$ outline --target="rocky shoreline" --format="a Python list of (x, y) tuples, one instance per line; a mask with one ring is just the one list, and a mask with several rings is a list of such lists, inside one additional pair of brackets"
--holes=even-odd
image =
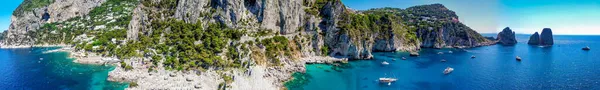
[(283, 84), (287, 81), (292, 79), (291, 73), (300, 72), (305, 72), (304, 64), (322, 63), (327, 64), (342, 62), (347, 62), (348, 59), (343, 59), (321, 56), (317, 56), (302, 58), (298, 61), (287, 62), (285, 65), (272, 67), (258, 65), (249, 67), (248, 69), (234, 69), (226, 72), (210, 70), (204, 71), (179, 71), (167, 70), (164, 68), (159, 67), (156, 71), (148, 72), (149, 63), (143, 63), (143, 61), (149, 59), (143, 58), (135, 58), (124, 60), (127, 64), (132, 66), (134, 69), (130, 70), (126, 70), (123, 68), (116, 62), (107, 61), (107, 59), (111, 59), (111, 57), (105, 57), (97, 55), (94, 53), (80, 51), (76, 51), (67, 45), (35, 45), (31, 46), (7, 46), (2, 48), (20, 48), (43, 47), (62, 47), (62, 48), (45, 52), (43, 53), (64, 52), (69, 53), (69, 58), (73, 58), (75, 63), (102, 65), (112, 65), (117, 67), (114, 70), (110, 71), (108, 77), (108, 81), (135, 83), (139, 86), (131, 86), (126, 89), (133, 90), (160, 89), (203, 89), (212, 90), (221, 88), (220, 84), (225, 82), (220, 75), (224, 73), (232, 76), (233, 82), (230, 83), (228, 88), (234, 90), (278, 90), (285, 87)]
[[(11, 46), (10, 48), (50, 47), (63, 47), (60, 49), (44, 52), (46, 53), (59, 52), (68, 52), (70, 58), (74, 58), (73, 62), (85, 64), (108, 65), (117, 66), (114, 70), (110, 71), (108, 77), (108, 81), (121, 82), (136, 83), (137, 86), (130, 86), (125, 89), (132, 90), (161, 89), (202, 89), (213, 90), (229, 86), (228, 89), (237, 90), (278, 90), (282, 88), (285, 88), (284, 83), (294, 78), (290, 75), (296, 72), (305, 72), (305, 64), (324, 64), (345, 63), (349, 62), (347, 58), (337, 58), (325, 56), (311, 56), (302, 58), (297, 61), (289, 61), (281, 66), (262, 66), (258, 65), (252, 66), (246, 69), (232, 69), (225, 71), (215, 71), (211, 69), (204, 71), (181, 71), (167, 70), (160, 65), (156, 70), (149, 72), (149, 63), (144, 63), (150, 60), (147, 58), (136, 58), (121, 60), (134, 68), (130, 70), (126, 70), (119, 65), (118, 62), (109, 61), (113, 58), (100, 56), (92, 53), (81, 51), (76, 51), (69, 46), (65, 45), (36, 45), (32, 46)], [(222, 75), (227, 75), (232, 77), (232, 82), (228, 83), (223, 79)], [(483, 43), (476, 47), (496, 44), (494, 43)], [(453, 47), (456, 48), (469, 48), (467, 47)]]

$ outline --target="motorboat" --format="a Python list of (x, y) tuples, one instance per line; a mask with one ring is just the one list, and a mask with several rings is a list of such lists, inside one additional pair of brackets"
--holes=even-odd
[(391, 83), (396, 81), (398, 79), (394, 78), (379, 78), (379, 82), (382, 83), (387, 83), (387, 85), (391, 85)]
[(588, 46), (587, 46), (583, 48), (581, 49), (583, 50), (590, 50), (592, 49)]
[(442, 72), (446, 75), (450, 73), (453, 72), (454, 68), (448, 67)]
[(389, 63), (385, 61), (384, 61), (380, 64), (385, 65), (389, 65)]

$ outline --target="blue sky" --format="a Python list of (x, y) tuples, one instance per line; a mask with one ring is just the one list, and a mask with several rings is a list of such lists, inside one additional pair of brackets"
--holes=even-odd
[(1, 4), (0, 2), (0, 31), (2, 31), (7, 30), (10, 24), (10, 20), (13, 10), (17, 8), (20, 3), (23, 1), (21, 0), (3, 0)]
[[(600, 34), (600, 0), (517, 0), (342, 0), (348, 7), (359, 10), (364, 10), (372, 8), (389, 7), (406, 8), (411, 6), (438, 3), (444, 4), (447, 7), (457, 13), (461, 21), (470, 27), (481, 33), (496, 33), (506, 26), (511, 27), (515, 32), (523, 34), (529, 34), (540, 31), (544, 28), (552, 28), (555, 34), (570, 34), (574, 35), (587, 34)], [(23, 0), (4, 0), (0, 5), (0, 31), (6, 30), (10, 24), (10, 19), (12, 12)]]

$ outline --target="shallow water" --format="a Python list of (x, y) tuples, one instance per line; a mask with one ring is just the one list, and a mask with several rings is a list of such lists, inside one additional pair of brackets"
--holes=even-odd
[[(420, 51), (421, 56), (417, 57), (409, 57), (407, 52), (386, 52), (374, 53), (374, 60), (367, 60), (351, 61), (348, 68), (344, 68), (338, 71), (332, 70), (331, 65), (315, 64), (307, 65), (307, 73), (304, 75), (298, 75), (295, 77), (304, 77), (306, 82), (296, 86), (287, 85), (290, 90), (386, 90), (419, 89), (500, 89), (504, 90), (523, 89), (600, 89), (600, 52), (596, 48), (600, 48), (600, 36), (554, 36), (555, 46), (543, 47), (527, 45), (528, 35), (517, 35), (518, 44), (514, 46), (508, 46), (496, 45), (465, 49), (424, 49)], [(376, 82), (379, 77), (394, 77), (400, 80), (389, 85)], [(447, 67), (451, 67), (455, 69), (452, 73), (445, 75), (441, 72)], [(585, 46), (589, 46), (593, 49), (587, 52), (580, 49)], [(391, 65), (384, 66), (380, 64), (384, 61), (388, 61)], [(520, 56), (524, 60), (520, 61), (514, 60), (516, 56)], [(401, 60), (401, 57), (406, 57), (408, 60)], [(471, 60), (471, 55), (478, 56)], [(442, 58), (448, 62), (441, 62)], [(444, 52), (444, 54), (436, 54), (439, 52)], [(453, 53), (448, 53), (448, 51), (453, 51)]]
[(111, 66), (93, 65), (73, 63), (71, 58), (67, 58), (68, 53), (64, 52), (59, 52), (43, 54), (42, 52), (46, 50), (56, 49), (58, 48), (30, 48), (26, 49), (0, 49), (0, 90), (56, 90), (62, 89), (63, 90), (106, 90), (123, 89), (127, 87), (126, 83), (111, 82), (107, 81), (108, 72), (115, 68)]

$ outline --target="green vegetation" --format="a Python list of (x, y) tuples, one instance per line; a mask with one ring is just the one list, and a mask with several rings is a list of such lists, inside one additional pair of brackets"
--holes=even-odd
[[(341, 29), (340, 33), (346, 33), (355, 41), (373, 41), (374, 39), (370, 37), (375, 37), (375, 39), (389, 39), (393, 37), (393, 36), (398, 37), (405, 39), (406, 43), (413, 44), (417, 44), (418, 40), (416, 36), (416, 30), (408, 28), (402, 23), (402, 19), (398, 12), (391, 10), (384, 10), (374, 9), (372, 10), (364, 11), (363, 14), (356, 14), (348, 12), (345, 12), (345, 14), (340, 15), (341, 21), (337, 23), (340, 29)], [(359, 42), (354, 42), (355, 45), (359, 45)]]
[(270, 59), (270, 63), (272, 63), (276, 65), (279, 65), (281, 61), (277, 58), (278, 56), (283, 55), (289, 56), (290, 54), (290, 49), (288, 46), (289, 41), (288, 40), (286, 37), (280, 36), (275, 36), (272, 38), (263, 39), (261, 42), (266, 48), (266, 52), (265, 53), (267, 57), (268, 58)]
[(317, 16), (315, 15), (323, 16), (319, 14), (323, 11), (324, 6), (328, 3), (342, 2), (339, 0), (315, 0), (315, 2), (311, 2), (311, 0), (304, 0), (303, 4), (304, 6), (308, 6), (310, 8), (305, 8), (304, 11), (312, 15), (313, 15)]
[(37, 8), (39, 8), (47, 6), (54, 2), (54, 0), (23, 0), (23, 2), (16, 8), (17, 9), (13, 11), (13, 15), (19, 17), (20, 17), (26, 12), (30, 12)]
[(137, 87), (138, 86), (137, 82), (130, 82), (129, 85), (131, 87)]
[(329, 50), (327, 46), (325, 45), (321, 46), (320, 50), (321, 48), (321, 53), (323, 56), (327, 56), (329, 54)]

